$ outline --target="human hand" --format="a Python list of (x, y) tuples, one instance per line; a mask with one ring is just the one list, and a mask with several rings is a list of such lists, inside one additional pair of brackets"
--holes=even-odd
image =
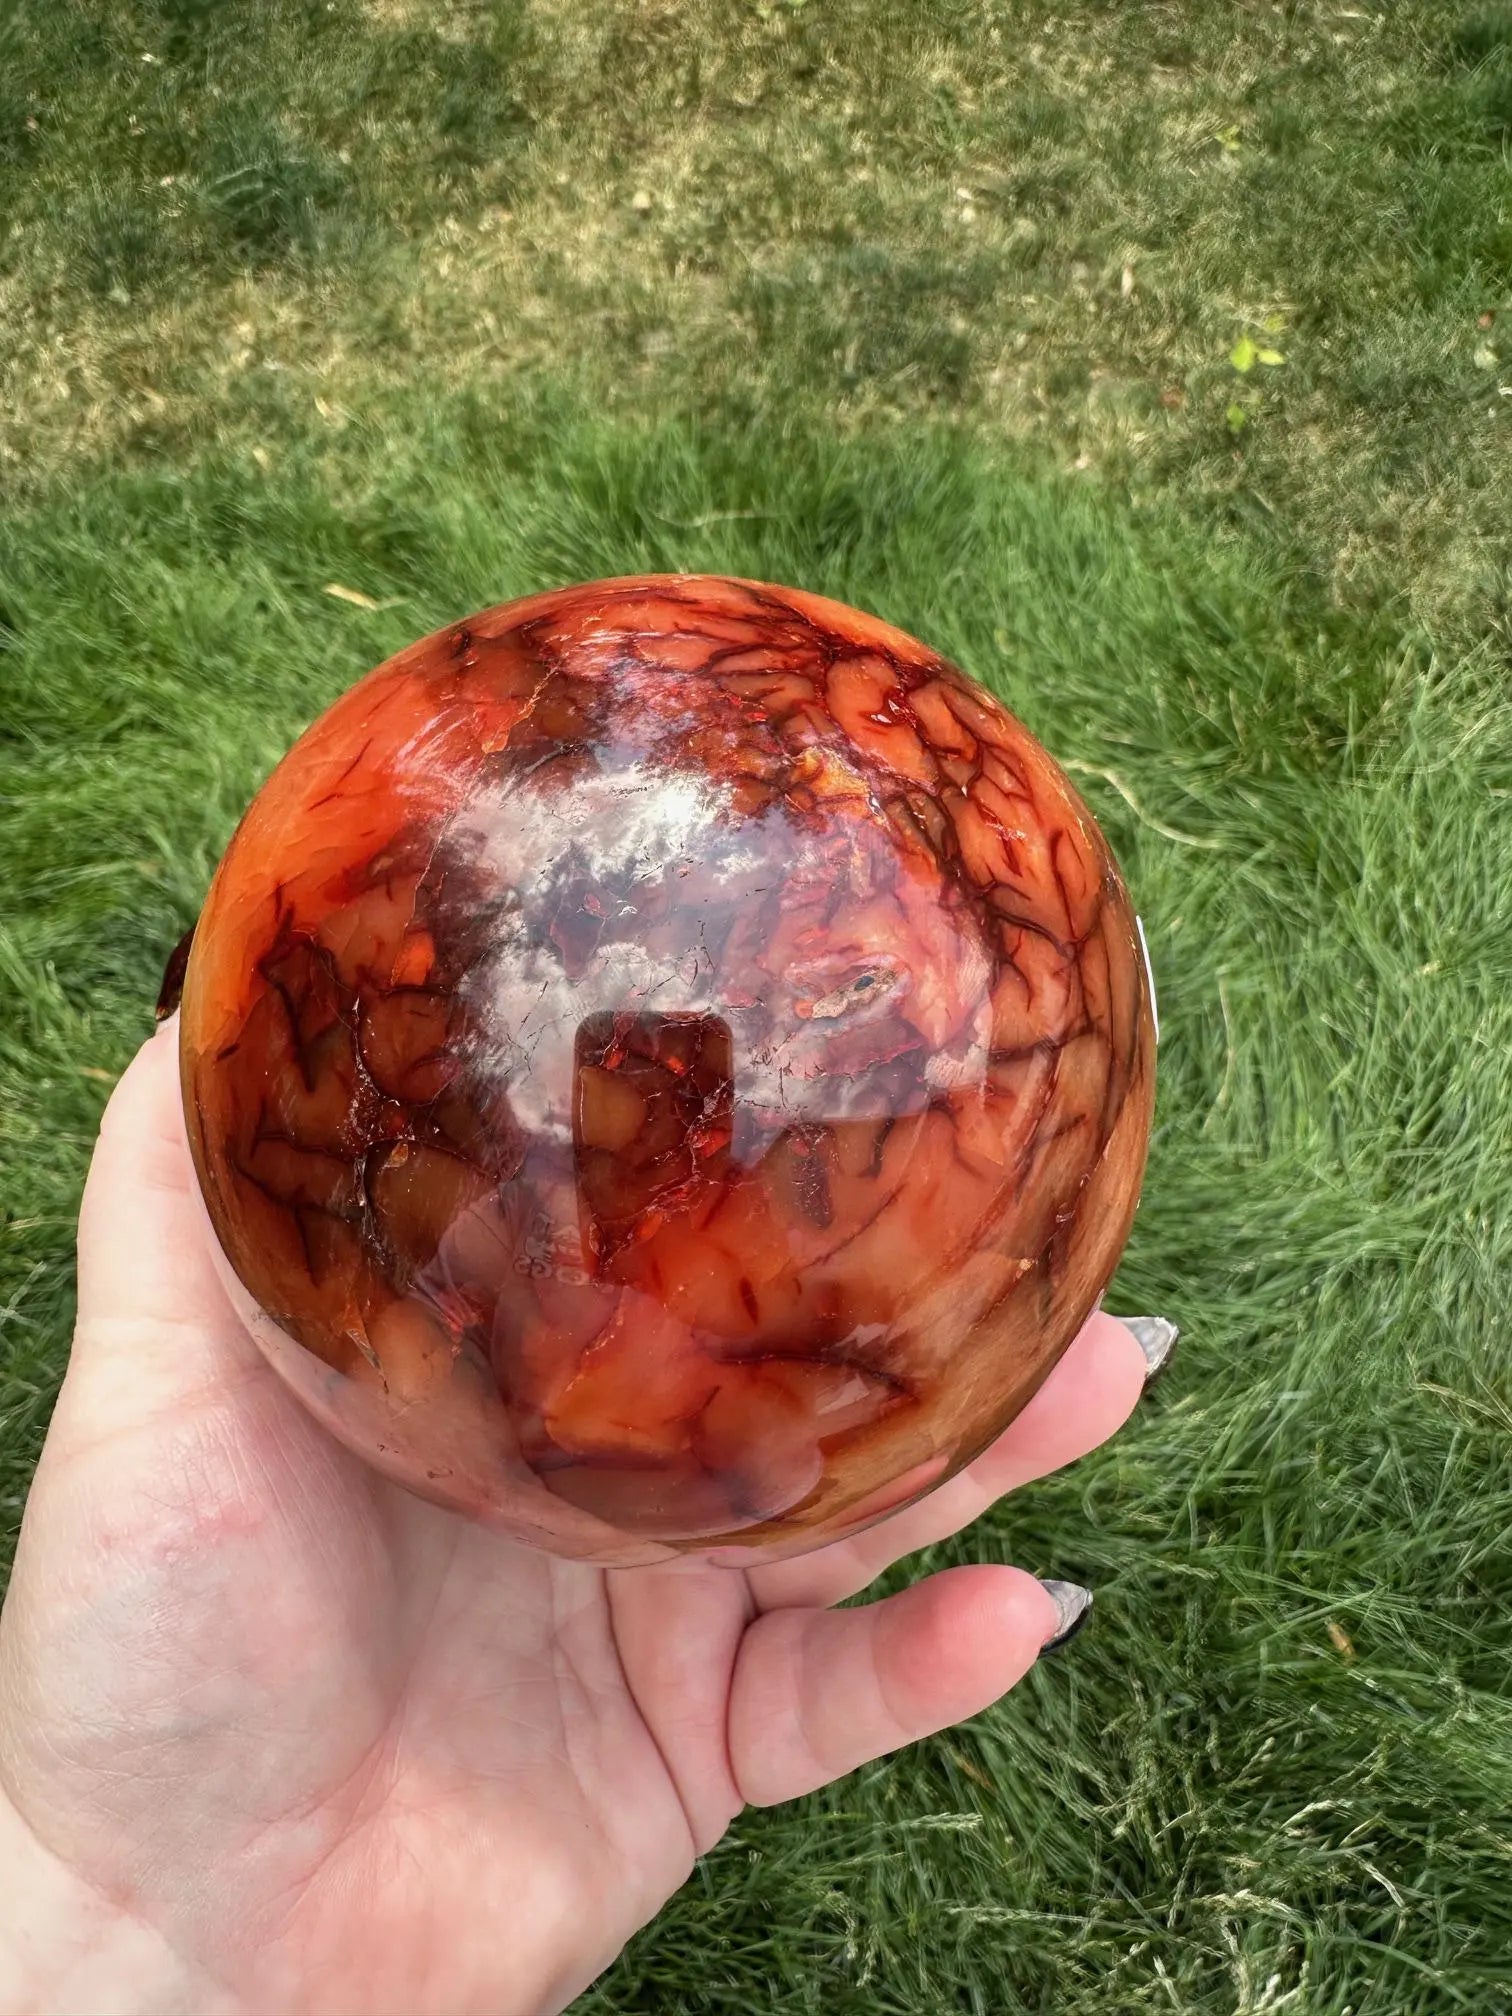
[(853, 1539), (747, 1573), (686, 1563), (606, 1572), (523, 1549), (387, 1483), (326, 1435), (283, 1387), (228, 1308), (195, 1211), (171, 1023), (141, 1050), (110, 1099), (86, 1188), (79, 1232), (79, 1311), (72, 1355), (29, 1502), (0, 1635), (0, 1860), (11, 1872), (0, 1912), (0, 2012), (45, 2007), (51, 2015), (456, 2016), (557, 2010), (583, 1989), (678, 1886), (744, 1805), (785, 1801), (986, 1706), (1017, 1681), (1065, 1624), (1065, 1607), (1033, 1576), (997, 1563), (949, 1569), (865, 1609), (833, 1610), (902, 1556), (964, 1527), (1000, 1495), (1083, 1455), (1121, 1425), (1175, 1332), (1094, 1315), (1039, 1394), (988, 1453), (927, 1499)]

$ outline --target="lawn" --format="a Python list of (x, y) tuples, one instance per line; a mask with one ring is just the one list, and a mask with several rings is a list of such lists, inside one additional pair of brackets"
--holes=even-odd
[(533, 0), (13, 0), (0, 33), (0, 1488), (12, 1537), (70, 1334), (73, 1214), (97, 1117), (241, 807), (292, 736), (369, 664), (444, 620), (537, 586), (648, 567), (729, 570), (836, 594), (912, 629), (996, 687), (1068, 767), (1106, 828), (1144, 916), (1161, 997), (1160, 1103), (1144, 1200), (1111, 1302), (1182, 1322), (1176, 1365), (1116, 1444), (1004, 1506), (938, 1560), (1001, 1557), (1096, 1587), (1095, 1626), (991, 1714), (795, 1807), (747, 1816), (581, 2006), (585, 2012), (1406, 2016), (1512, 2009), (1512, 1388), (1498, 1288), (1512, 1271), (1512, 8), (1433, 1), (1044, 6), (1027, 0)]

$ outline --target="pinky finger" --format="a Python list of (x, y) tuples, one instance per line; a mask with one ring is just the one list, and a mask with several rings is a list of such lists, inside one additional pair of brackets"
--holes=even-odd
[(808, 1608), (777, 1609), (759, 1616), (746, 1631), (736, 1663), (729, 1704), (729, 1749), (736, 1782), (745, 1802), (763, 1806), (800, 1796), (880, 1756), (980, 1712), (1014, 1686), (1067, 1621), (1051, 1592), (1031, 1575), (1007, 1566), (978, 1565), (947, 1570), (873, 1605), (842, 1611)]

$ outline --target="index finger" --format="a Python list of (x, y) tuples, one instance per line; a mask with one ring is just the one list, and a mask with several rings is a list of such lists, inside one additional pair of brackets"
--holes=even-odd
[(895, 1562), (968, 1526), (1001, 1497), (1084, 1456), (1112, 1436), (1135, 1409), (1150, 1366), (1133, 1332), (1119, 1319), (1099, 1311), (1089, 1318), (1041, 1389), (991, 1447), (973, 1463), (918, 1502), (861, 1533), (806, 1555), (748, 1571), (753, 1595), (764, 1611), (778, 1607), (830, 1605), (860, 1592)]

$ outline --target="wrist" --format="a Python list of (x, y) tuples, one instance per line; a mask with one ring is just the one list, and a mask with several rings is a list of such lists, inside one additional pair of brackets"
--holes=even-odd
[(7, 1796), (0, 1789), (0, 1865), (7, 1873), (0, 1907), (0, 2016), (236, 2016), (237, 2005), (218, 1985), (177, 1956), (161, 1935), (72, 1873), (32, 1832)]

